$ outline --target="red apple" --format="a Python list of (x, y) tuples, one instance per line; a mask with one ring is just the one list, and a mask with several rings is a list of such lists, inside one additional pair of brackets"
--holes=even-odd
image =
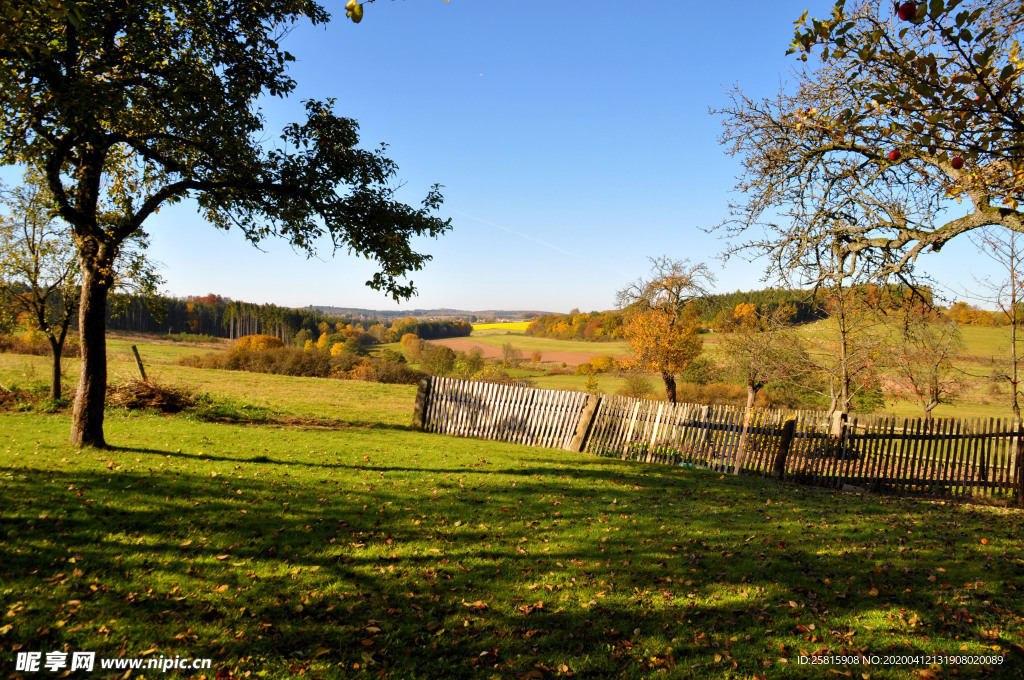
[(889, 152), (888, 157), (891, 161), (898, 161), (901, 155), (900, 151), (898, 149), (894, 149)]
[(917, 6), (915, 2), (905, 2), (898, 8), (898, 16), (905, 21), (910, 21), (916, 17), (917, 10)]
[(962, 168), (964, 164), (964, 159), (960, 156), (956, 156), (951, 159), (951, 164), (953, 168), (958, 170)]

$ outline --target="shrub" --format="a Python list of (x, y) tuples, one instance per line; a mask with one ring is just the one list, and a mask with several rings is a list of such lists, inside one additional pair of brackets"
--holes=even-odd
[[(42, 356), (52, 356), (50, 344), (44, 333), (36, 331), (17, 336), (9, 335), (0, 335), (0, 352), (6, 352)], [(62, 354), (63, 357), (72, 357), (81, 353), (77, 335), (69, 334), (66, 338)]]
[(592, 375), (595, 371), (593, 366), (590, 362), (586, 362), (580, 364), (576, 366), (575, 373), (577, 375)]
[(531, 354), (531, 361), (534, 363), (540, 363), (543, 357), (542, 352), (538, 351), (533, 351)]
[(393, 384), (416, 384), (420, 379), (424, 377), (424, 374), (411, 368), (404, 362), (377, 361), (373, 363), (374, 373), (374, 377), (377, 382)]
[(284, 343), (279, 338), (260, 334), (243, 336), (234, 343), (233, 349), (240, 350), (262, 351), (267, 349), (283, 347)]
[(618, 362), (612, 355), (601, 355), (590, 360), (589, 363), (592, 366), (595, 373), (603, 373), (615, 370), (618, 368)]
[(421, 352), (421, 368), (428, 373), (439, 376), (444, 375), (452, 371), (457, 356), (454, 350), (442, 345), (433, 345), (425, 344)]
[(392, 363), (406, 363), (407, 361), (405, 357), (400, 353), (391, 349), (384, 349), (378, 353), (378, 356), (382, 361)]
[(635, 398), (647, 398), (653, 396), (654, 390), (651, 382), (643, 374), (637, 373), (628, 373), (624, 376), (626, 384), (618, 391), (619, 395)]

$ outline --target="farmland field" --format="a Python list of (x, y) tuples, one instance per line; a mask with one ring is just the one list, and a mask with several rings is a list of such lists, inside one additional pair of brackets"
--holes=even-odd
[(474, 333), (495, 332), (501, 332), (505, 331), (514, 332), (523, 332), (530, 326), (530, 321), (521, 321), (519, 322), (505, 322), (472, 324)]
[[(431, 435), (408, 430), (414, 392), (410, 387), (190, 369), (166, 363), (149, 364), (157, 379), (190, 384), (226, 399), (271, 409), (271, 419), (256, 425), (205, 422), (194, 417), (108, 410), (109, 451), (79, 450), (67, 445), (67, 414), (0, 413), (5, 442), (0, 445), (0, 548), (5, 556), (0, 600), (7, 614), (0, 627), (0, 664), (9, 672), (14, 650), (93, 650), (103, 657), (153, 655), (210, 658), (221, 677), (500, 677), (836, 677), (827, 668), (798, 667), (800, 656), (812, 651), (987, 656), (998, 666), (959, 665), (957, 677), (1010, 676), (1024, 668), (1011, 649), (1024, 641), (1024, 568), (1018, 548), (1024, 536), (1024, 513), (1017, 510), (830, 493), (759, 479), (633, 463), (559, 451)], [(41, 358), (0, 355), (0, 379), (24, 381)], [(871, 678), (918, 678), (922, 663), (869, 668)], [(337, 419), (332, 427), (287, 425), (290, 414)], [(130, 374), (131, 366), (115, 344), (113, 370)], [(859, 677), (865, 667), (832, 667)], [(159, 351), (143, 343), (142, 356), (158, 357)]]

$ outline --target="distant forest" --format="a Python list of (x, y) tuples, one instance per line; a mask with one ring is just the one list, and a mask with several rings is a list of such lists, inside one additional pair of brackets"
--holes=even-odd
[(468, 336), (472, 329), (470, 323), (450, 320), (428, 321), (407, 317), (387, 321), (373, 318), (354, 319), (350, 317), (329, 315), (312, 308), (293, 309), (270, 304), (259, 304), (235, 301), (216, 294), (183, 298), (159, 297), (146, 299), (135, 296), (113, 296), (107, 310), (107, 329), (119, 331), (166, 334), (189, 333), (232, 339), (254, 334), (264, 334), (277, 337), (289, 345), (297, 335), (316, 338), (323, 332), (333, 332), (343, 326), (352, 326), (379, 342), (397, 341), (403, 333), (413, 333), (425, 339)]
[[(739, 304), (752, 304), (760, 311), (769, 311), (786, 304), (793, 310), (792, 322), (797, 323), (806, 323), (825, 317), (820, 301), (808, 291), (776, 289), (766, 289), (757, 291), (716, 294), (697, 304), (700, 321), (707, 327), (718, 329), (727, 325), (733, 311)], [(574, 310), (566, 314), (547, 314), (533, 321), (525, 333), (539, 337), (601, 341), (622, 339), (623, 310), (612, 310), (600, 312), (582, 312)]]

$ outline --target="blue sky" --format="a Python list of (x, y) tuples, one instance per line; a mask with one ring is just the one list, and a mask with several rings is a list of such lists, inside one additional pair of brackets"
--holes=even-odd
[[(453, 230), (439, 239), (418, 241), (417, 248), (434, 256), (424, 271), (413, 273), (419, 294), (401, 308), (589, 310), (612, 308), (616, 290), (647, 271), (647, 257), (661, 255), (707, 261), (718, 273), (719, 291), (759, 288), (763, 266), (732, 260), (724, 267), (716, 258), (726, 244), (701, 230), (722, 221), (739, 166), (716, 141), (722, 123), (707, 110), (725, 104), (725, 86), (738, 83), (749, 94), (772, 96), (796, 61), (784, 55), (796, 20), (806, 8), (819, 17), (828, 13), (831, 2), (622, 2), (567, 0), (545, 3), (512, 3), (481, 0), (380, 0), (368, 5), (361, 25), (345, 20), (342, 2), (327, 0), (335, 21), (322, 27), (300, 26), (283, 43), (297, 58), (292, 73), (299, 87), (289, 99), (263, 102), (269, 131), (274, 134), (287, 122), (302, 119), (302, 99), (335, 97), (339, 113), (359, 120), (364, 147), (388, 142), (390, 157), (399, 164), (403, 200), (417, 204), (434, 181), (445, 185), (442, 216), (452, 218)], [(372, 263), (344, 252), (311, 260), (278, 243), (266, 242), (257, 251), (236, 232), (215, 232), (187, 202), (164, 210), (148, 223), (154, 260), (162, 261), (167, 293), (180, 296), (213, 292), (237, 299), (297, 307), (309, 304), (391, 309), (399, 305), (362, 285), (374, 272)], [(966, 241), (958, 259), (945, 253), (927, 269), (965, 271), (962, 252), (974, 249)]]

